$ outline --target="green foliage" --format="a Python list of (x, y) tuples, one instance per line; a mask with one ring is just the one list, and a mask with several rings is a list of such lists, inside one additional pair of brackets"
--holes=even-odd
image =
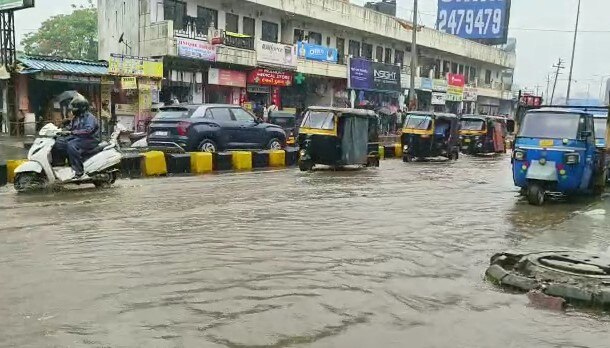
[(98, 60), (97, 10), (93, 4), (93, 0), (89, 0), (87, 6), (80, 6), (72, 5), (73, 11), (71, 14), (63, 14), (54, 16), (43, 22), (39, 30), (32, 33), (26, 34), (21, 43), (24, 47), (26, 54), (55, 56), (74, 59), (93, 60)]

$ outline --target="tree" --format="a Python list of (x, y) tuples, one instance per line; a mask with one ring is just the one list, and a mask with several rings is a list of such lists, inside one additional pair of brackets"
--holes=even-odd
[(97, 11), (92, 0), (88, 0), (88, 6), (80, 6), (72, 5), (73, 11), (71, 14), (63, 14), (54, 16), (43, 22), (40, 28), (35, 32), (26, 34), (24, 38), (21, 42), (27, 54), (38, 55), (47, 55), (73, 59), (94, 60), (98, 59)]

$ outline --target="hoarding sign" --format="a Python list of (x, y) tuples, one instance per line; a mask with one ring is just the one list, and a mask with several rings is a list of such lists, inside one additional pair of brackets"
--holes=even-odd
[(279, 71), (268, 69), (262, 68), (258, 68), (248, 73), (247, 83), (250, 84), (268, 86), (292, 86), (293, 78), (293, 74), (290, 72)]
[(432, 93), (431, 104), (434, 105), (445, 105), (446, 103), (446, 93), (438, 92), (434, 92)]
[(511, 0), (438, 0), (438, 6), (437, 29), (441, 31), (467, 39), (476, 40), (490, 40), (490, 43), (497, 44), (501, 44), (506, 43), (508, 30), (508, 25), (510, 14)]
[(432, 88), (433, 91), (438, 92), (446, 92), (448, 88), (448, 85), (446, 80), (444, 79), (435, 79), (431, 82), (433, 83)]
[(305, 42), (298, 42), (297, 49), (298, 57), (303, 59), (335, 63), (338, 61), (338, 52), (336, 48), (331, 48), (324, 46), (312, 44)]
[(463, 99), (464, 101), (471, 102), (476, 102), (478, 97), (478, 91), (476, 88), (470, 87), (466, 87), (464, 90)]
[(465, 84), (465, 79), (464, 75), (460, 74), (453, 74), (449, 73), (451, 74), (447, 74), (447, 82), (448, 86), (447, 95), (447, 100), (450, 101), (459, 102), (463, 101), (464, 88)]
[(179, 38), (177, 40), (178, 56), (210, 61), (216, 61), (216, 47), (206, 42), (195, 40)]
[(148, 77), (157, 78), (163, 78), (163, 62), (155, 60), (140, 57), (117, 55), (112, 54), (108, 62), (109, 64), (108, 69), (109, 75), (124, 76)]
[(348, 79), (348, 88), (358, 90), (382, 91), (401, 92), (401, 74), (400, 67), (393, 65), (375, 62), (359, 58), (351, 58), (349, 62)]
[(296, 70), (297, 64), (296, 48), (292, 45), (288, 45), (276, 43), (267, 42), (259, 40), (256, 48), (258, 64), (267, 65), (284, 68), (292, 70)]
[(0, 0), (0, 11), (3, 11), (16, 10), (34, 7), (36, 1), (32, 0)]
[(247, 76), (245, 72), (221, 69), (211, 68), (210, 67), (208, 75), (208, 83), (213, 85), (217, 85), (237, 87), (245, 88), (246, 84)]
[(423, 91), (432, 91), (433, 87), (433, 80), (429, 78), (421, 78), (421, 85), (419, 89)]

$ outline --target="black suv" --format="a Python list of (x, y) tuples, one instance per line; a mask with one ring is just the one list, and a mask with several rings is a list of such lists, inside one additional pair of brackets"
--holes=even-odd
[(235, 105), (206, 104), (204, 105), (179, 105), (162, 107), (150, 124), (147, 141), (150, 148), (180, 148), (186, 151), (192, 151), (215, 152), (230, 149), (283, 149), (286, 145), (286, 135), (280, 126), (262, 122), (253, 115), (244, 109)]

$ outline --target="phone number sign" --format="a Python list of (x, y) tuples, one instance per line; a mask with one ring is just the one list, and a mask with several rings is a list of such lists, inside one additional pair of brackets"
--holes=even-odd
[(438, 6), (437, 29), (441, 31), (467, 39), (478, 40), (482, 39), (506, 41), (510, 11), (510, 0), (439, 0)]

